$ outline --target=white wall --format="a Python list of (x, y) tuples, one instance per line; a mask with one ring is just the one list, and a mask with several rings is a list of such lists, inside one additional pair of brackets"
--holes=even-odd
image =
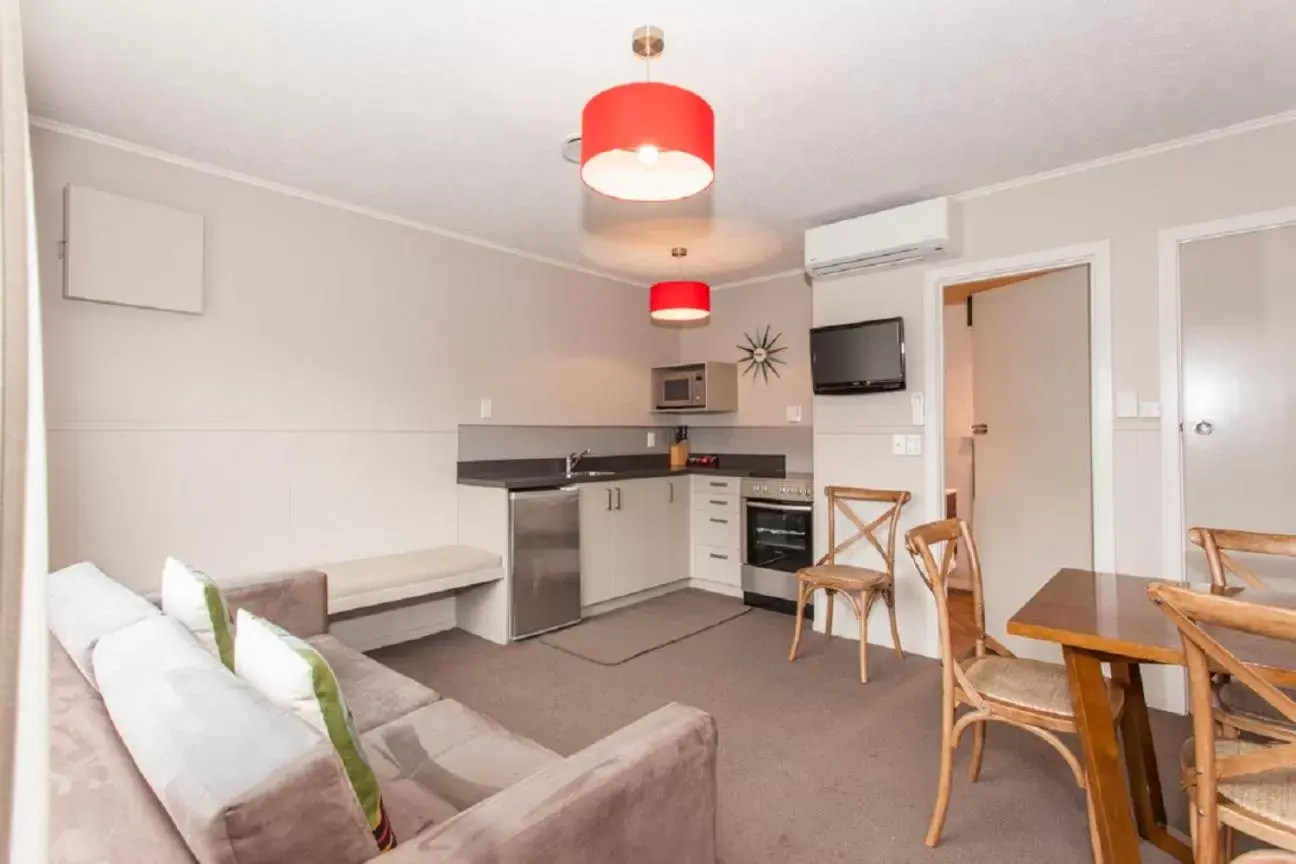
[(779, 376), (753, 381), (751, 373), (739, 380), (739, 410), (736, 415), (689, 416), (688, 423), (695, 426), (786, 426), (786, 406), (802, 406), (802, 426), (811, 426), (813, 408), (809, 361), (809, 334), (811, 315), (811, 292), (803, 275), (798, 274), (712, 291), (712, 316), (706, 326), (682, 330), (681, 336), (680, 362), (698, 362), (712, 360), (736, 362), (741, 354), (737, 346), (746, 344), (745, 333), (758, 338), (768, 325), (772, 335), (782, 333), (779, 345), (789, 349), (777, 355), (786, 362), (778, 368)]
[[(45, 299), (53, 567), (89, 557), (133, 587), (155, 588), (163, 556), (173, 553), (217, 574), (232, 574), (453, 542), (455, 532), (456, 425), (477, 420), (480, 397), (492, 397), (496, 422), (519, 424), (649, 425), (649, 367), (679, 358), (679, 333), (650, 326), (644, 290), (333, 208), (57, 133), (33, 129), (41, 265)], [(70, 182), (199, 213), (206, 218), (206, 314), (191, 316), (63, 300), (56, 242), (62, 235), (61, 189)]]
[[(1143, 401), (1159, 399), (1158, 293), (1157, 233), (1165, 228), (1296, 204), (1296, 123), (1286, 122), (1049, 178), (968, 196), (962, 202), (962, 261), (972, 262), (1109, 239), (1111, 245), (1113, 390), (1135, 390)], [(907, 393), (816, 398), (815, 461), (817, 480), (911, 489), (916, 494), (904, 517), (905, 528), (921, 523), (932, 510), (922, 495), (925, 459), (889, 455), (889, 433), (912, 430)], [(1118, 421), (1115, 434), (1116, 562), (1120, 571), (1152, 576), (1170, 572), (1160, 559), (1160, 452), (1157, 421)], [(910, 390), (924, 380), (923, 278), (928, 267), (919, 265), (815, 284), (813, 319), (816, 326), (876, 317), (905, 316)], [(933, 656), (936, 649), (932, 602), (904, 554), (898, 572), (901, 631), (908, 647)], [(885, 644), (888, 631), (878, 618), (870, 631)], [(823, 518), (816, 527), (823, 547)], [(950, 266), (948, 259), (930, 267)]]

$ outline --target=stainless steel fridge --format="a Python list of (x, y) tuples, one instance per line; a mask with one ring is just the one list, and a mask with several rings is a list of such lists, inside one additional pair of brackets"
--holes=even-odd
[(510, 493), (511, 636), (516, 640), (570, 625), (581, 620), (581, 606), (579, 491), (575, 486)]

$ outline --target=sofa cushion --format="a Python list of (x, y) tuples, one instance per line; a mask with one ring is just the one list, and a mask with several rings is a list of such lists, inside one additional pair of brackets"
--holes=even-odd
[(214, 580), (206, 574), (169, 556), (164, 563), (162, 578), (161, 605), (163, 612), (179, 620), (209, 652), (218, 657), (227, 668), (234, 670), (233, 625), (229, 608)]
[(505, 728), (453, 700), (443, 699), (363, 735), (398, 832), (407, 837), (470, 807), (539, 770), (562, 761), (559, 755)]
[(328, 662), (312, 645), (246, 610), (238, 612), (236, 644), (236, 671), (272, 701), (295, 713), (330, 740), (342, 763), (380, 852), (396, 847), (396, 839), (384, 811), (381, 789), (370, 765), (346, 699)]
[(332, 669), (351, 709), (356, 728), (362, 734), (438, 700), (440, 696), (433, 690), (389, 668), (346, 645), (331, 635), (323, 634), (306, 640), (321, 653)]
[(48, 627), (90, 684), (97, 686), (92, 667), (91, 658), (97, 642), (104, 636), (136, 623), (145, 618), (161, 616), (161, 612), (149, 602), (109, 577), (91, 562), (83, 562), (49, 574), (47, 582)]
[(288, 711), (273, 705), (208, 654), (176, 620), (158, 615), (101, 638), (92, 659), (104, 703), (123, 744), (198, 861), (208, 864), (269, 864), (322, 861), (353, 864), (369, 860), (375, 853), (373, 840), (343, 770), (330, 744), (315, 729)]
[(193, 858), (163, 807), (136, 769), (130, 755), (116, 733), (103, 702), (61, 646), (50, 639), (50, 864), (98, 864), (105, 861), (139, 860), (164, 864), (191, 864)]

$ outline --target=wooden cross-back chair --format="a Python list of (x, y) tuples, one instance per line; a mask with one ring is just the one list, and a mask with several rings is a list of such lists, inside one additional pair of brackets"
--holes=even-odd
[[(832, 637), (835, 594), (841, 593), (848, 601), (860, 625), (860, 679), (867, 684), (867, 628), (869, 615), (876, 601), (881, 598), (887, 607), (895, 652), (898, 657), (904, 658), (896, 620), (894, 584), (896, 531), (901, 510), (911, 497), (909, 491), (875, 490), (840, 486), (828, 486), (825, 491), (828, 499), (828, 552), (814, 565), (797, 572), (798, 592), (795, 630), (788, 661), (796, 660), (803, 630), (805, 605), (816, 590), (824, 590), (827, 596), (826, 635)], [(868, 541), (881, 557), (884, 570), (837, 563), (837, 556), (861, 541)], [(888, 505), (879, 515), (867, 523), (852, 509), (851, 502), (868, 502)], [(840, 511), (856, 529), (847, 539), (838, 542), (836, 528), (837, 515)], [(880, 541), (876, 531), (885, 525), (885, 538)]]
[[(938, 843), (950, 801), (954, 756), (964, 731), (973, 728), (973, 746), (968, 779), (977, 782), (982, 764), (987, 723), (1001, 722), (1032, 733), (1052, 746), (1068, 765), (1078, 786), (1086, 790), (1091, 845), (1095, 862), (1102, 860), (1084, 768), (1056, 733), (1077, 734), (1066, 669), (1059, 665), (1017, 657), (985, 632), (983, 580), (979, 556), (973, 536), (964, 520), (953, 518), (922, 525), (906, 533), (906, 547), (937, 605), (942, 669), (941, 760), (937, 798), (925, 842), (934, 847)], [(948, 599), (949, 581), (960, 539), (966, 552), (973, 593), (973, 645), (957, 657), (954, 652)], [(1108, 681), (1108, 694), (1114, 717), (1120, 718), (1125, 697), (1121, 687)], [(969, 709), (959, 716), (959, 708)]]
[(1289, 851), (1296, 851), (1296, 741), (1261, 742), (1222, 738), (1217, 733), (1213, 700), (1213, 672), (1221, 669), (1255, 693), (1278, 714), (1296, 725), (1296, 701), (1277, 687), (1255, 666), (1242, 661), (1202, 627), (1209, 624), (1215, 632), (1225, 629), (1296, 643), (1296, 610), (1274, 608), (1201, 592), (1166, 583), (1156, 583), (1148, 588), (1149, 597), (1177, 626), (1183, 643), (1189, 679), (1193, 723), (1192, 758), (1187, 776), (1195, 806), (1189, 815), (1193, 823), (1194, 859), (1198, 864), (1218, 864), (1232, 850), (1232, 835), (1237, 830)]
[[(1225, 594), (1230, 588), (1230, 576), (1250, 587), (1264, 590), (1272, 587), (1230, 554), (1235, 553), (1270, 556), (1291, 559), (1296, 577), (1296, 535), (1264, 533), (1239, 530), (1195, 527), (1188, 531), (1189, 541), (1203, 549), (1211, 577), (1212, 591)], [(1237, 738), (1242, 732), (1274, 739), (1296, 741), (1296, 726), (1274, 711), (1270, 705), (1257, 697), (1251, 689), (1237, 683), (1226, 672), (1215, 676), (1215, 717), (1225, 738)]]

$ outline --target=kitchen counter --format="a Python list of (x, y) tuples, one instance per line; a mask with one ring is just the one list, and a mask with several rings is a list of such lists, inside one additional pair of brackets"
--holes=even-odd
[[(498, 460), (459, 463), (458, 484), (501, 488), (512, 490), (531, 490), (587, 483), (600, 483), (694, 475), (712, 476), (781, 478), (786, 476), (784, 456), (725, 454), (718, 468), (685, 467), (672, 469), (664, 458), (659, 456), (634, 456), (588, 457), (580, 461), (576, 469), (578, 476), (569, 477), (563, 472), (563, 459), (525, 460)], [(582, 471), (609, 472), (592, 475), (579, 476)]]

